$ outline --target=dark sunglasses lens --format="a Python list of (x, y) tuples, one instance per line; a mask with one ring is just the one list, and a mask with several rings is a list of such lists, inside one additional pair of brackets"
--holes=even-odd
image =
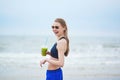
[(54, 27), (57, 29), (59, 29), (59, 27), (57, 26)]
[(56, 28), (54, 29), (59, 29), (59, 27), (57, 26), (52, 26), (52, 29)]

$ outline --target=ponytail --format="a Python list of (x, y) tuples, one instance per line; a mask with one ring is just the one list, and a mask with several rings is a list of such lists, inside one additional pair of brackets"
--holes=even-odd
[(67, 49), (64, 55), (67, 56), (68, 56), (69, 50), (69, 44), (68, 31), (67, 26), (65, 20), (61, 18), (57, 18), (55, 21), (55, 22), (59, 22), (65, 29), (64, 33), (67, 43)]

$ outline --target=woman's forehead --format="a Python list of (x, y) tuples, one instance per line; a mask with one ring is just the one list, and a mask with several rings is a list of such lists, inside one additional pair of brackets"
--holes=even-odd
[(54, 22), (53, 25), (61, 26), (62, 25), (58, 22)]

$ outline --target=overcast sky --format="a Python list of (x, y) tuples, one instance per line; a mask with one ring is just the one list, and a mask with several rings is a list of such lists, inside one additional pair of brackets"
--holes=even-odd
[(0, 0), (0, 35), (42, 35), (44, 34), (49, 35), (53, 34), (52, 31), (51, 26), (55, 18), (59, 18), (57, 17), (63, 18), (66, 20), (68, 27), (69, 31), (69, 35), (88, 36), (116, 36), (120, 37), (120, 0)]

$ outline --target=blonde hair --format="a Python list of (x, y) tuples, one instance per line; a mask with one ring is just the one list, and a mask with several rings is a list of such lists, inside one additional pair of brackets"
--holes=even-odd
[(56, 22), (60, 23), (62, 26), (63, 27), (65, 28), (64, 32), (65, 38), (67, 42), (67, 49), (64, 55), (67, 56), (68, 56), (69, 50), (69, 41), (68, 34), (68, 30), (65, 20), (61, 18), (56, 18), (55, 21)]

